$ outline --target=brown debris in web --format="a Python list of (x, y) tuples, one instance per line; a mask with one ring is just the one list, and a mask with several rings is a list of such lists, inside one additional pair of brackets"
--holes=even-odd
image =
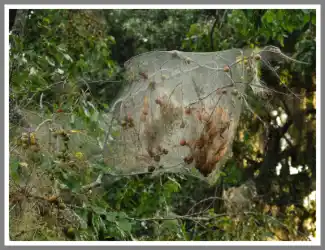
[(163, 141), (165, 135), (168, 130), (172, 129), (175, 122), (181, 115), (182, 109), (175, 104), (166, 94), (157, 97), (153, 105), (157, 105), (159, 108), (154, 112), (149, 112), (149, 103), (151, 103), (148, 97), (146, 95), (144, 98), (140, 120), (142, 123), (140, 129), (140, 134), (141, 140), (144, 145), (147, 156), (155, 162), (160, 162), (161, 158), (169, 153), (168, 150), (161, 145)]
[(230, 118), (226, 110), (220, 107), (218, 107), (210, 113), (203, 109), (200, 111), (197, 110), (196, 117), (200, 122), (204, 123), (204, 128), (199, 137), (195, 139), (191, 140), (187, 142), (183, 138), (180, 142), (181, 146), (186, 144), (190, 151), (190, 154), (184, 158), (184, 162), (189, 164), (194, 161), (195, 166), (199, 171), (202, 175), (207, 176), (216, 168), (216, 164), (224, 157), (227, 151), (229, 142), (229, 133), (228, 133), (231, 122)]

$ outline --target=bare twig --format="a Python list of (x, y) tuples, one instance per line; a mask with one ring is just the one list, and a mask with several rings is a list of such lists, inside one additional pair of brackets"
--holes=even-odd
[[(288, 91), (298, 99), (301, 100), (301, 98), (295, 93), (283, 82), (278, 74), (274, 69), (273, 67), (269, 66), (268, 66), (269, 68), (274, 74), (280, 82), (281, 83), (283, 84)], [(268, 61), (267, 63), (262, 57), (261, 60), (266, 64), (264, 65), (269, 65)]]
[(202, 101), (210, 96), (215, 93), (223, 89), (230, 88), (234, 86), (233, 84), (229, 84), (229, 85), (224, 86), (220, 88), (217, 88), (217, 89), (202, 97), (195, 101), (191, 102), (188, 106), (190, 106)]
[(52, 119), (47, 119), (45, 120), (38, 125), (35, 130), (36, 133), (45, 123), (52, 122)]
[(102, 184), (102, 180), (103, 174), (100, 174), (97, 178), (95, 182), (89, 184), (82, 187), (81, 186), (81, 191), (83, 192), (96, 187), (100, 186)]
[(224, 200), (223, 198), (219, 197), (211, 197), (201, 200), (193, 205), (188, 211), (187, 214), (189, 214), (194, 208), (200, 204), (206, 202), (204, 201), (214, 200), (212, 201), (217, 200)]
[[(104, 173), (102, 173), (97, 177), (96, 181), (81, 187), (82, 192), (83, 191), (86, 191), (93, 188), (100, 186), (102, 183), (102, 179), (104, 176), (121, 177), (128, 177), (146, 175), (150, 175), (154, 176), (155, 175), (169, 173), (168, 170), (171, 169), (176, 169), (174, 168), (183, 166), (184, 163), (182, 162), (180, 163), (175, 165), (167, 168), (163, 168), (162, 170), (156, 170), (155, 172), (151, 172), (145, 171), (133, 173), (125, 174)], [(183, 173), (186, 175), (193, 177), (198, 178), (197, 176), (191, 174)]]

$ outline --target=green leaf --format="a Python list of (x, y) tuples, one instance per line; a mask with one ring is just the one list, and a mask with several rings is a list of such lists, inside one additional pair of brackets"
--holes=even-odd
[(129, 220), (125, 219), (122, 219), (118, 221), (117, 224), (120, 228), (122, 230), (126, 232), (131, 232), (132, 226), (132, 225)]
[(112, 36), (108, 36), (107, 39), (109, 41), (113, 44), (116, 44), (115, 38)]
[(314, 15), (313, 14), (312, 19), (311, 21), (313, 25), (316, 25), (316, 15)]
[(19, 163), (18, 161), (13, 161), (10, 165), (10, 177), (11, 177), (13, 181), (19, 181), (20, 178), (19, 177), (18, 171)]
[(70, 176), (70, 177), (65, 184), (72, 190), (76, 190), (80, 188), (81, 186), (79, 180), (75, 177)]
[(85, 107), (83, 107), (84, 114), (89, 118), (90, 117), (91, 117), (89, 110)]
[(181, 188), (181, 185), (173, 178), (169, 176), (168, 177), (169, 181), (170, 180), (178, 186), (178, 188)]
[(93, 207), (91, 207), (94, 213), (101, 215), (106, 215), (107, 213), (106, 209), (104, 208), (92, 206)]
[(248, 132), (246, 130), (244, 133), (244, 141), (247, 142), (249, 140), (250, 136)]
[(75, 123), (75, 114), (72, 114), (70, 118), (70, 123), (73, 124)]
[(95, 111), (91, 116), (91, 121), (93, 122), (97, 122), (98, 121), (99, 113), (100, 112)]
[(73, 62), (73, 59), (69, 56), (71, 55), (65, 54), (63, 54), (64, 58), (69, 61), (72, 62)]
[(267, 23), (273, 23), (274, 19), (274, 15), (273, 11), (268, 10), (265, 14), (264, 13), (263, 19), (266, 20)]
[(18, 77), (17, 75), (14, 79), (16, 84), (17, 83), (23, 83), (27, 80), (29, 76), (29, 72), (27, 71), (21, 71), (23, 72), (19, 72)]
[(168, 181), (164, 186), (165, 191), (165, 195), (170, 195), (171, 193), (175, 193), (179, 191), (180, 189), (180, 184), (174, 181)]
[(94, 103), (92, 103), (88, 101), (87, 100), (87, 105), (91, 107), (95, 110), (96, 110), (96, 107), (92, 104)]
[(64, 44), (62, 44), (58, 46), (57, 45), (57, 49), (62, 52), (66, 52), (66, 49)]
[(284, 47), (284, 36), (281, 34), (280, 33), (277, 37), (278, 41), (279, 41), (281, 46)]
[(222, 170), (220, 173), (220, 177), (224, 177), (228, 175), (224, 172)]
[(48, 24), (50, 23), (50, 22), (49, 18), (45, 17), (44, 19), (43, 17), (43, 21)]
[(110, 213), (106, 213), (106, 220), (110, 222), (116, 222), (117, 216), (118, 218), (118, 213), (114, 212), (108, 212)]
[(181, 225), (181, 228), (184, 239), (187, 241), (190, 240), (190, 237), (186, 229), (186, 227), (184, 223)]
[(263, 238), (267, 238), (270, 237), (270, 238), (274, 237), (274, 234), (272, 232), (266, 231), (268, 232), (263, 232), (262, 235)]

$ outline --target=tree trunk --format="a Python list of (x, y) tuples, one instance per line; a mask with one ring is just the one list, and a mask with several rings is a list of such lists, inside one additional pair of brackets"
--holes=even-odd
[(11, 31), (15, 21), (16, 17), (17, 10), (15, 9), (10, 9), (9, 12), (9, 31)]

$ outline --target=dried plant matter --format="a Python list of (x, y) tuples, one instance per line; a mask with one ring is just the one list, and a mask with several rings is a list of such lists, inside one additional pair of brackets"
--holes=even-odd
[(237, 216), (249, 211), (253, 207), (254, 201), (253, 201), (257, 194), (256, 191), (255, 183), (252, 181), (247, 181), (247, 182), (238, 187), (233, 187), (228, 189), (223, 192), (223, 198), (225, 202), (225, 206), (228, 214), (232, 214)]

